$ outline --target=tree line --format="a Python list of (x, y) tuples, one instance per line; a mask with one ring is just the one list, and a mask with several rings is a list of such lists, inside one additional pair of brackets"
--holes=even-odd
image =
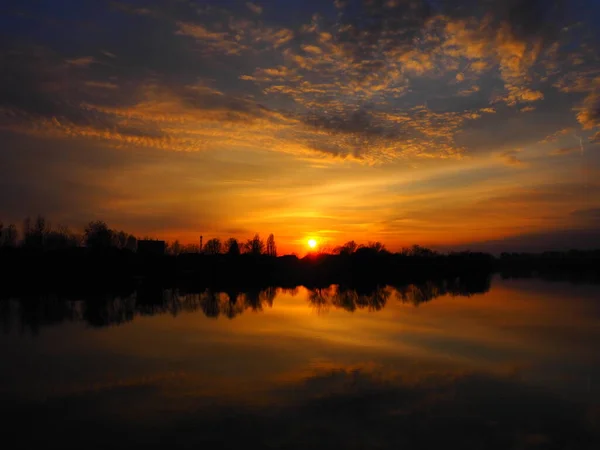
[[(55, 227), (43, 216), (39, 215), (34, 219), (29, 218), (24, 219), (21, 234), (14, 223), (6, 226), (0, 220), (0, 248), (20, 248), (42, 250), (55, 250), (82, 247), (97, 249), (105, 249), (109, 248), (124, 249), (135, 252), (139, 238), (124, 231), (110, 228), (106, 222), (98, 220), (89, 222), (80, 234), (66, 226), (60, 225)], [(170, 255), (193, 254), (202, 253), (208, 255), (216, 255), (223, 254), (233, 256), (238, 256), (242, 254), (278, 256), (277, 246), (274, 235), (270, 234), (265, 242), (258, 233), (252, 237), (243, 242), (233, 237), (226, 240), (215, 238), (209, 239), (201, 248), (199, 244), (183, 244), (176, 240), (172, 242), (166, 242), (166, 253)], [(352, 240), (330, 249), (323, 249), (312, 254), (324, 254), (343, 255), (374, 253), (382, 254), (388, 252), (384, 244), (377, 242), (370, 242), (366, 244), (359, 244)], [(404, 248), (399, 254), (407, 256), (434, 256), (438, 254), (429, 249), (415, 245), (409, 248)], [(155, 240), (146, 236), (143, 240)]]
[[(97, 249), (105, 249), (112, 248), (136, 251), (139, 238), (122, 230), (113, 229), (108, 226), (106, 222), (98, 220), (89, 222), (81, 233), (75, 232), (66, 226), (60, 225), (55, 227), (43, 216), (39, 215), (34, 219), (29, 218), (24, 219), (21, 234), (14, 223), (6, 226), (0, 220), (0, 248), (19, 248), (41, 250), (55, 250), (82, 247)], [(224, 241), (218, 238), (209, 239), (201, 248), (199, 244), (181, 244), (178, 240), (166, 243), (166, 254), (177, 255), (188, 253), (202, 253), (210, 255), (226, 254), (236, 256), (243, 254), (277, 256), (277, 247), (273, 233), (269, 235), (265, 242), (258, 233), (244, 242), (234, 238), (230, 238)], [(145, 236), (143, 240), (156, 240)]]
[(278, 255), (275, 239), (273, 234), (269, 235), (266, 242), (262, 240), (259, 234), (255, 234), (253, 237), (244, 242), (242, 242), (235, 238), (230, 238), (224, 241), (218, 238), (212, 238), (205, 243), (201, 249), (199, 245), (192, 244), (190, 245), (181, 245), (177, 240), (172, 243), (167, 243), (167, 253), (173, 255), (178, 255), (186, 253), (202, 253), (208, 255), (215, 255), (224, 254), (232, 256), (238, 256), (242, 254), (262, 255), (266, 255), (274, 257)]
[(21, 233), (19, 233), (15, 224), (10, 224), (6, 227), (0, 220), (0, 247), (7, 248), (19, 248), (41, 250), (55, 250), (80, 247), (98, 248), (102, 247), (135, 250), (137, 246), (137, 237), (123, 231), (109, 228), (104, 221), (91, 221), (85, 227), (82, 233), (75, 232), (67, 226), (61, 225), (55, 227), (43, 216), (39, 215), (34, 220), (29, 217), (24, 219)]
[[(498, 257), (485, 253), (469, 251), (442, 253), (417, 245), (404, 248), (397, 252), (389, 252), (383, 243), (377, 241), (359, 245), (356, 241), (348, 241), (342, 245), (331, 248), (323, 248), (307, 255), (308, 264), (319, 266), (320, 272), (326, 267), (354, 267), (343, 262), (350, 260), (363, 264), (368, 271), (377, 271), (377, 263), (385, 269), (394, 264), (405, 264), (410, 260), (410, 270), (422, 269), (425, 265), (448, 264), (454, 267), (475, 265), (485, 267), (493, 264), (496, 270), (509, 271), (522, 273), (533, 270), (537, 273), (563, 271), (577, 273), (587, 276), (590, 272), (596, 274), (600, 265), (600, 250), (572, 250), (565, 252), (546, 252), (537, 254), (517, 253), (503, 253)], [(137, 251), (139, 237), (124, 231), (110, 228), (105, 221), (98, 220), (89, 222), (80, 233), (62, 225), (54, 226), (43, 216), (39, 215), (33, 219), (28, 217), (24, 220), (20, 233), (14, 223), (6, 225), (0, 220), (0, 250), (14, 248), (52, 253), (56, 250), (80, 248), (99, 249), (115, 249), (133, 253)], [(202, 247), (198, 244), (181, 244), (177, 239), (173, 242), (166, 242), (166, 254), (174, 256), (193, 254), (238, 256), (243, 254), (256, 256), (265, 255), (272, 257), (279, 256), (274, 235), (270, 234), (265, 241), (256, 233), (251, 239), (241, 240), (234, 238), (223, 240), (216, 238), (209, 239)], [(290, 270), (286, 263), (284, 256), (280, 265)], [(156, 240), (144, 236), (143, 240)]]

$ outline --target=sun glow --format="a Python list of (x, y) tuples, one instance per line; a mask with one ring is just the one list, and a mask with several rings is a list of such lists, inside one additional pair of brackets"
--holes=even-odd
[(309, 239), (307, 242), (309, 248), (314, 249), (317, 247), (317, 241), (314, 239)]

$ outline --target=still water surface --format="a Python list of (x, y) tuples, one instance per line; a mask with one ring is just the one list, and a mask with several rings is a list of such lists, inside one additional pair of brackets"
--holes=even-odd
[(205, 443), (211, 448), (470, 448), (600, 448), (600, 286), (493, 278), (490, 291), (443, 289), (433, 283), (396, 289), (388, 287), (362, 292), (333, 287), (326, 289), (274, 289), (252, 292), (186, 294), (171, 290), (151, 294), (158, 298), (142, 301), (142, 291), (128, 296), (67, 301), (54, 297), (3, 300), (0, 305), (0, 406), (2, 435), (11, 448), (59, 447), (64, 448), (197, 448)]

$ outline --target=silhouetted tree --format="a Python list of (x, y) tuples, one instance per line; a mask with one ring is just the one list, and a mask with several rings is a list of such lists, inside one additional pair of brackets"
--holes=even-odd
[(176, 240), (172, 243), (168, 244), (167, 249), (167, 253), (176, 256), (182, 253), (183, 252), (183, 248), (179, 241), (177, 240)]
[(30, 217), (26, 217), (23, 221), (22, 234), (23, 232), (23, 245), (26, 245), (26, 239), (31, 229), (31, 221)]
[(273, 234), (270, 234), (267, 240), (266, 247), (266, 252), (268, 256), (276, 257), (277, 256), (277, 252), (275, 240)]
[(6, 247), (17, 247), (18, 233), (16, 226), (14, 224), (10, 224), (5, 228), (4, 233), (2, 240), (2, 245)]
[(341, 246), (337, 247), (333, 250), (333, 253), (337, 254), (348, 255), (354, 253), (358, 247), (358, 246), (355, 241), (349, 241), (347, 242)]
[(206, 243), (203, 250), (205, 254), (212, 255), (216, 255), (221, 253), (222, 245), (220, 239), (216, 238), (213, 238), (206, 242)]
[(102, 221), (92, 221), (85, 227), (84, 234), (85, 245), (90, 248), (99, 249), (105, 249), (111, 246), (113, 231), (109, 229), (106, 223)]
[(247, 253), (257, 256), (262, 254), (265, 246), (263, 241), (260, 238), (259, 234), (256, 234), (253, 238), (248, 240), (244, 246)]
[(184, 246), (183, 245), (182, 253), (198, 253), (200, 252), (200, 248), (198, 244), (188, 244)]
[(231, 256), (236, 256), (240, 255), (240, 247), (238, 241), (234, 238), (230, 238), (226, 243), (226, 253)]
[(65, 226), (59, 226), (56, 230), (52, 230), (47, 233), (45, 239), (45, 248), (49, 250), (53, 250), (76, 247), (80, 245), (80, 237), (71, 232), (69, 228)]
[(403, 249), (401, 253), (402, 255), (406, 256), (425, 257), (429, 257), (437, 255), (438, 254), (434, 251), (429, 249), (418, 245), (414, 245), (409, 249)]
[(24, 220), (24, 228), (23, 226), (24, 235), (23, 246), (30, 248), (43, 249), (46, 236), (51, 231), (49, 225), (44, 217), (39, 214), (35, 221), (32, 223), (29, 217)]
[(10, 224), (6, 228), (1, 221), (0, 224), (0, 247), (16, 247), (17, 241), (17, 237), (18, 237), (16, 228), (14, 224)]
[(127, 242), (128, 237), (129, 237), (128, 233), (127, 233), (123, 231), (118, 231), (120, 232), (114, 232), (113, 235), (113, 245), (118, 248), (122, 249), (126, 248)]
[(126, 249), (132, 251), (136, 251), (137, 249), (137, 239), (135, 236), (131, 235), (130, 234), (127, 238), (126, 244), (125, 247)]
[(367, 246), (367, 248), (371, 249), (379, 253), (387, 251), (385, 247), (385, 245), (380, 242), (376, 241), (377, 242), (369, 242)]

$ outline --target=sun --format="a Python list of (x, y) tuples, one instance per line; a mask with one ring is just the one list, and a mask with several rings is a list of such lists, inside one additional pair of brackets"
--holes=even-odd
[(309, 248), (314, 249), (317, 247), (317, 241), (314, 239), (309, 239), (307, 242)]

